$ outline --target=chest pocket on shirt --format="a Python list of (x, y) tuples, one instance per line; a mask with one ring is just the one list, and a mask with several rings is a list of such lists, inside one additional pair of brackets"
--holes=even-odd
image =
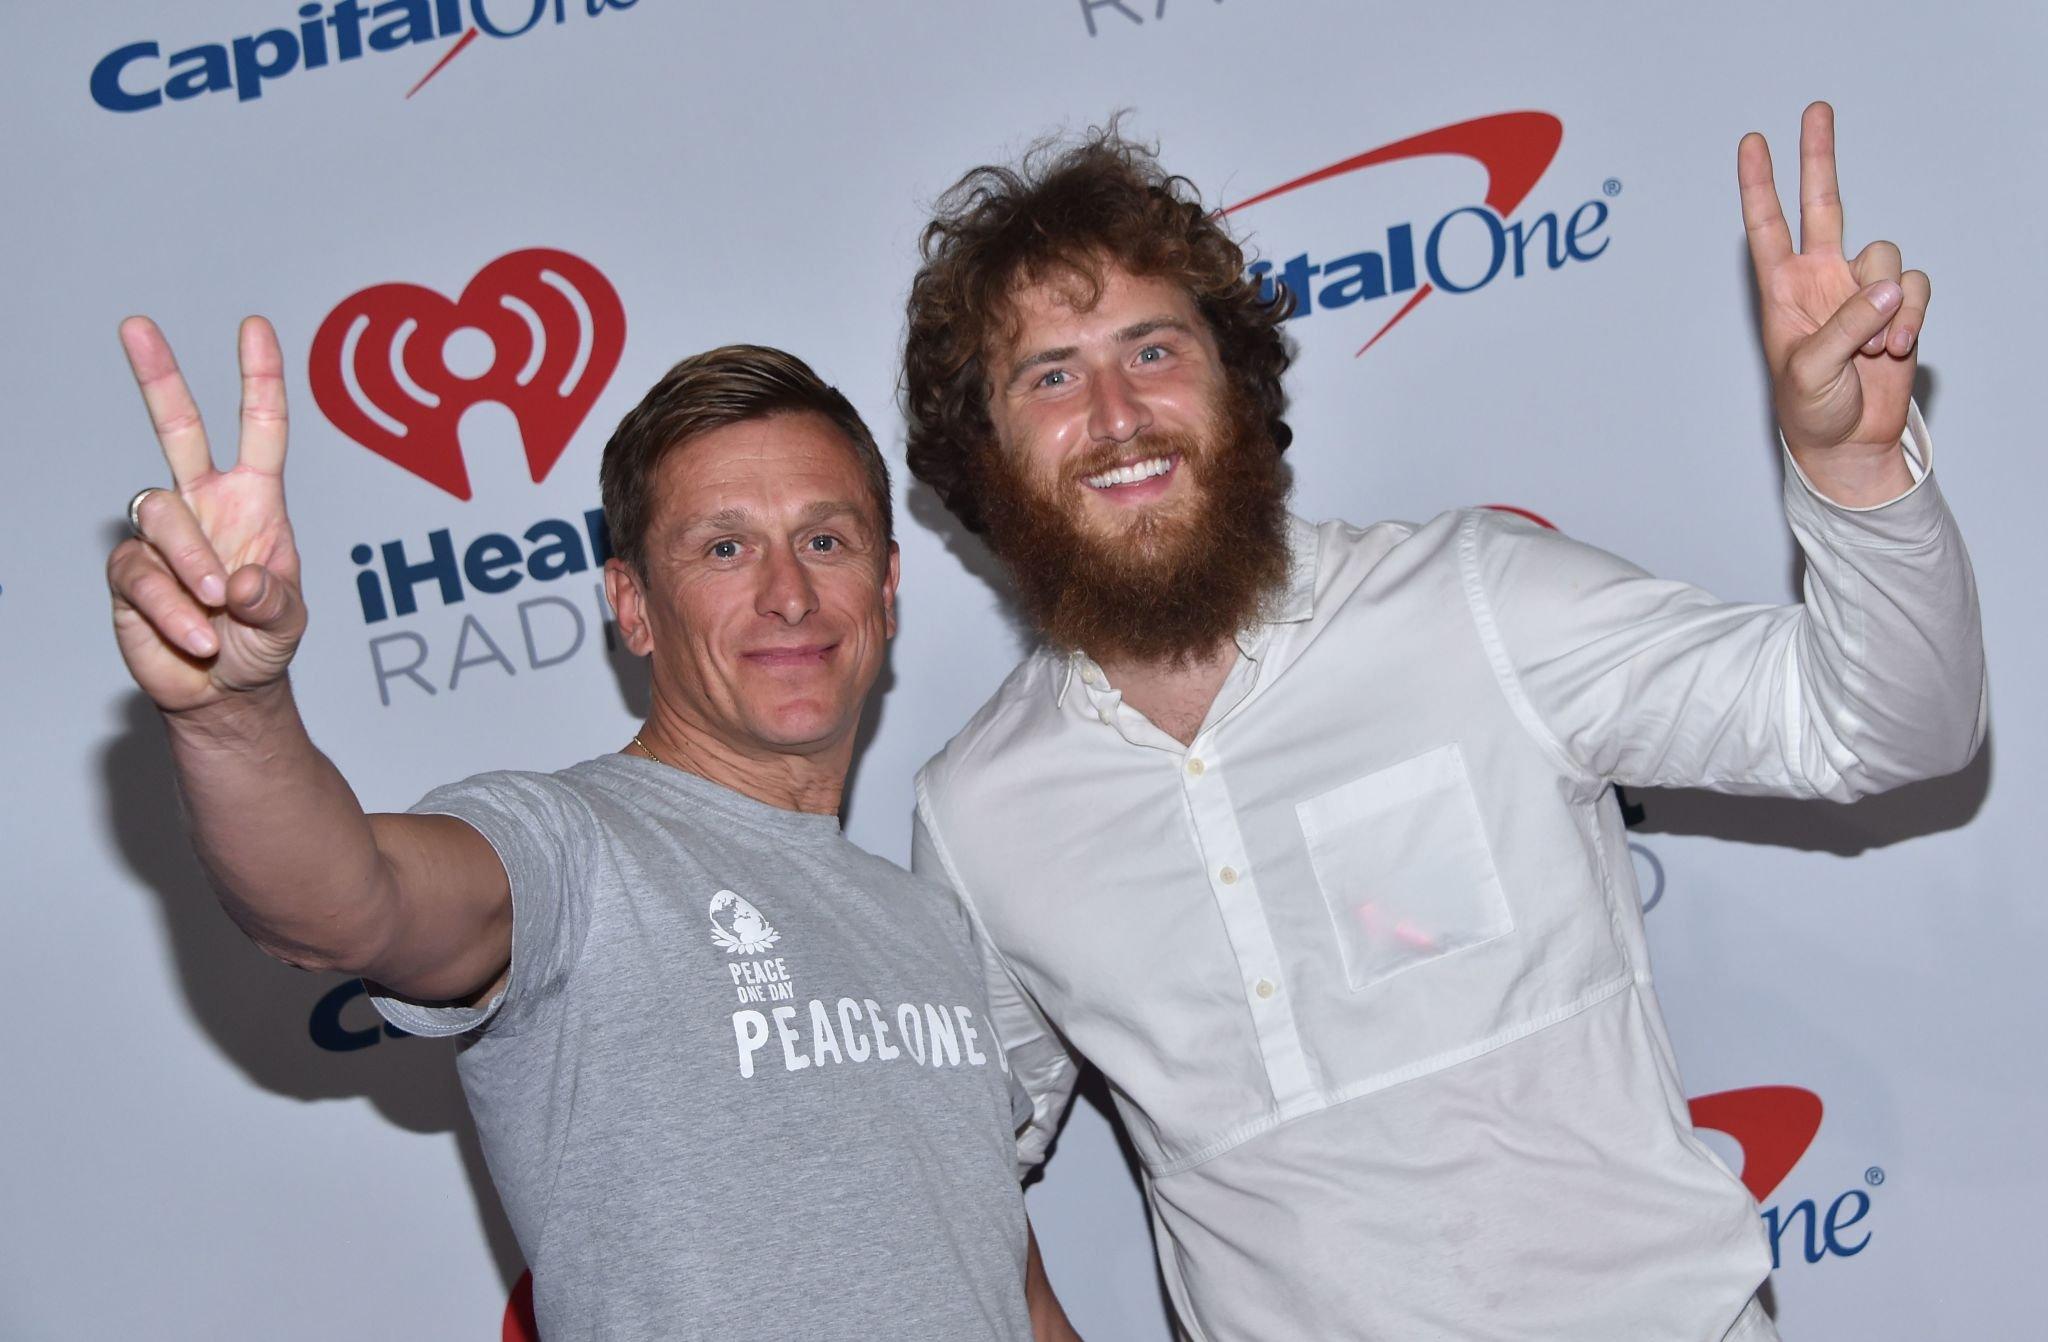
[(1364, 989), (1405, 970), (1507, 934), (1514, 927), (1458, 746), (1453, 742), (1298, 803), (1296, 810), (1352, 990)]

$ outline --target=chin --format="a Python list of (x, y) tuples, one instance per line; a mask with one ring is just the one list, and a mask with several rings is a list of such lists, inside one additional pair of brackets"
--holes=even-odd
[(1098, 543), (1129, 547), (1150, 555), (1178, 551), (1185, 543), (1189, 522), (1186, 509), (1173, 502), (1162, 500), (1156, 505), (1135, 509), (1121, 508), (1100, 517), (1096, 524), (1087, 528)]
[(759, 740), (780, 751), (797, 754), (815, 753), (851, 736), (858, 724), (858, 716), (833, 712), (811, 705), (789, 707), (759, 716), (753, 732)]

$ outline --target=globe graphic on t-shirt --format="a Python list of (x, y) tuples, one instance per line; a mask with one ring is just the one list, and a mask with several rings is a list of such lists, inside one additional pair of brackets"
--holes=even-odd
[(709, 908), (713, 942), (730, 953), (754, 953), (768, 949), (780, 941), (780, 935), (748, 900), (729, 890), (720, 890), (714, 895)]

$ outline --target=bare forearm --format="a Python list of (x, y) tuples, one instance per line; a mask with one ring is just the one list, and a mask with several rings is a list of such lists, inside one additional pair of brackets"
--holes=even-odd
[(1068, 1319), (1051, 1286), (1043, 1265), (1034, 1232), (1030, 1232), (1026, 1276), (1026, 1297), (1035, 1342), (1080, 1342), (1080, 1337)]
[(121, 338), (176, 486), (143, 491), (129, 506), (136, 535), (113, 548), (107, 568), (115, 638), (131, 676), (163, 714), (196, 848), (215, 879), (227, 911), (268, 953), (298, 965), (362, 972), (406, 994), (443, 1001), (482, 990), (505, 972), (510, 946), (510, 892), (502, 865), (482, 835), (452, 817), (366, 815), (349, 786), (307, 736), (286, 677), (307, 623), (298, 554), (282, 496), (286, 420), (282, 355), (268, 322), (251, 317), (238, 337), (243, 386), (239, 460), (221, 470), (199, 426), (199, 412), (161, 330), (139, 316), (122, 322)]
[(1903, 445), (1896, 444), (1874, 449), (1838, 448), (1822, 451), (1789, 450), (1801, 470), (1815, 489), (1826, 498), (1847, 508), (1871, 508), (1898, 498), (1911, 490), (1915, 482)]
[(215, 881), (228, 914), (267, 952), (300, 966), (360, 970), (368, 966), (389, 927), (394, 901), (393, 880), (369, 817), (335, 766), (312, 744), (285, 680), (273, 685), (198, 712), (164, 714), (171, 750), (196, 850)]

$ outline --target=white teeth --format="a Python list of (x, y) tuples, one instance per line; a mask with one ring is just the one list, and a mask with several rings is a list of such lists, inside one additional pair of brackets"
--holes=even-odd
[(1101, 489), (1130, 484), (1167, 473), (1173, 466), (1169, 457), (1156, 457), (1109, 470), (1085, 479), (1085, 483), (1094, 488)]

